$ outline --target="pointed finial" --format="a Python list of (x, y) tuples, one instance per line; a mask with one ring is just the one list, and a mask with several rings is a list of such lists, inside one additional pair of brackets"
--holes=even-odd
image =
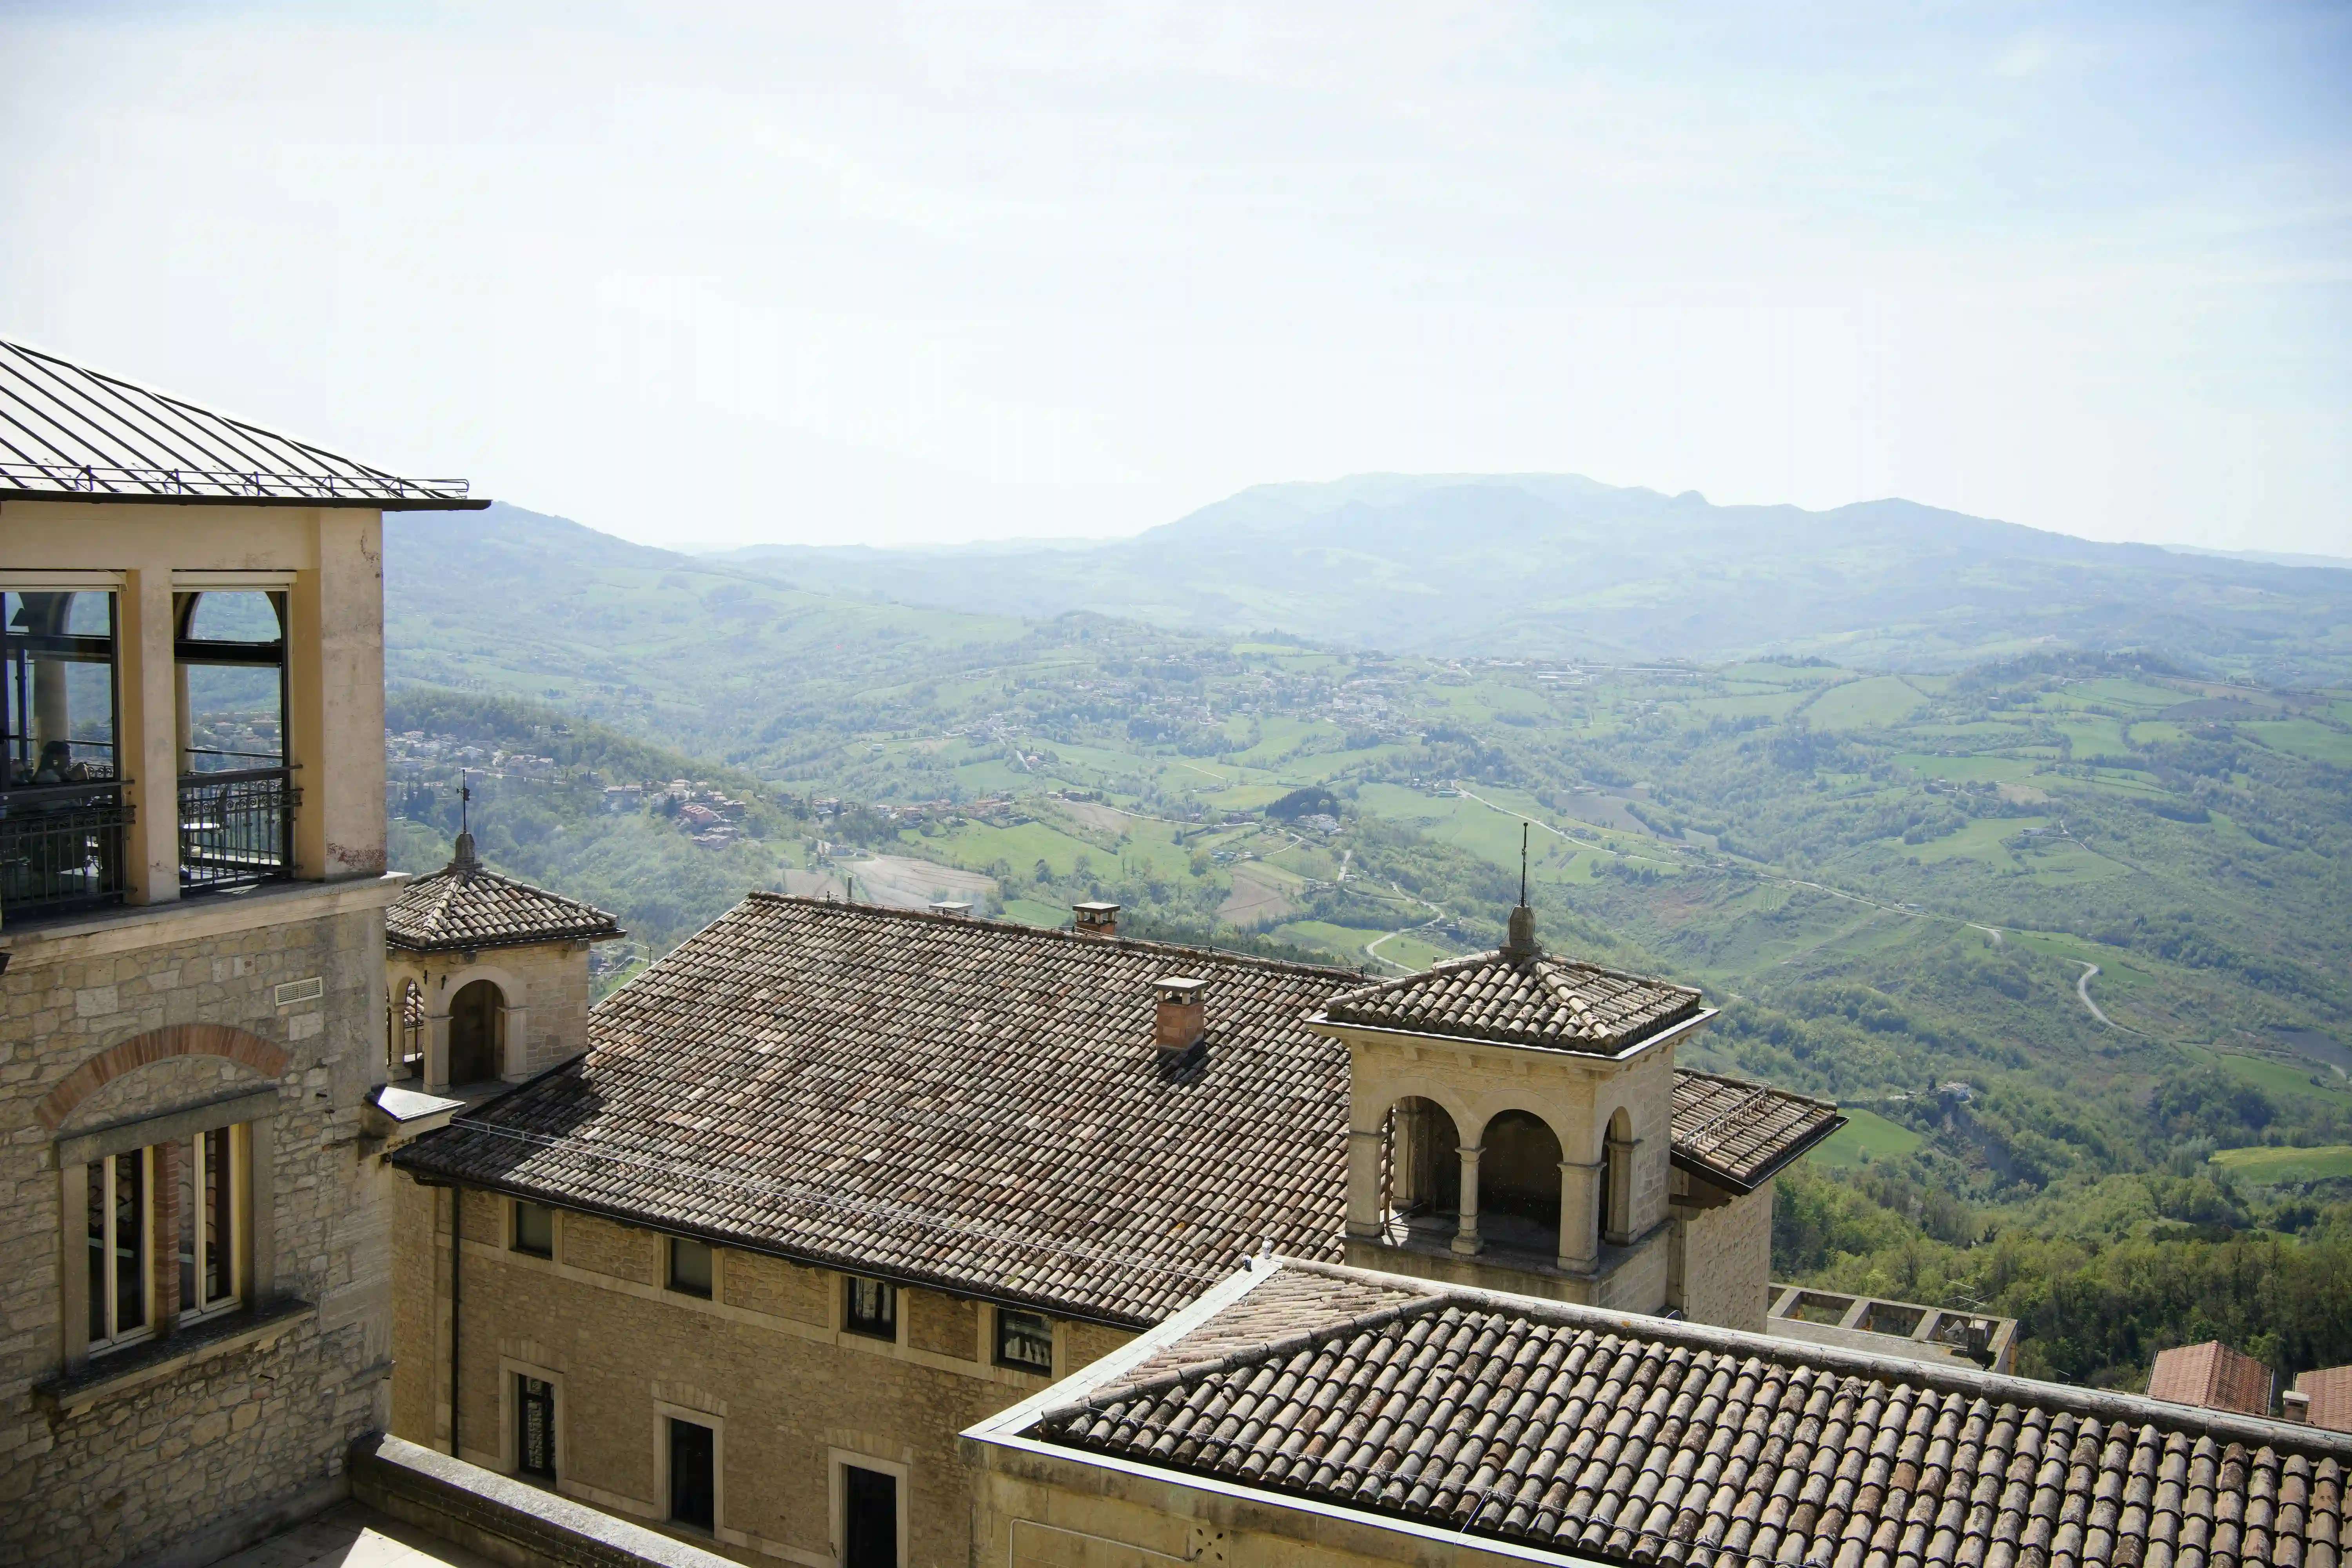
[(1528, 903), (1527, 884), (1528, 826), (1523, 819), (1522, 860), (1519, 902), (1511, 912), (1507, 940), (1500, 952), (1504, 958), (1514, 963), (1529, 962), (1540, 955), (1541, 951), (1536, 936), (1534, 912)]
[(461, 769), (461, 827), (455, 842), (450, 868), (464, 876), (468, 876), (479, 868), (474, 837), (470, 832), (468, 808), (470, 798), (470, 786), (465, 783), (466, 773)]

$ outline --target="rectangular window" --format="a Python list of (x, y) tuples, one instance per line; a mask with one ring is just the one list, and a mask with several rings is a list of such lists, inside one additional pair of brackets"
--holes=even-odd
[(844, 1543), (843, 1568), (898, 1568), (897, 1478), (889, 1473), (844, 1465)]
[(896, 1287), (885, 1282), (852, 1277), (845, 1280), (844, 1327), (850, 1331), (884, 1339), (896, 1340)]
[(545, 1205), (517, 1200), (514, 1204), (512, 1251), (551, 1259), (553, 1252), (554, 1211)]
[(178, 1254), (181, 1321), (234, 1309), (241, 1300), (236, 1239), (237, 1177), (241, 1128), (222, 1128), (197, 1135), (177, 1160)]
[(712, 1296), (713, 1272), (712, 1249), (706, 1244), (685, 1237), (671, 1237), (668, 1244), (668, 1289), (672, 1291), (708, 1300)]
[(88, 1166), (89, 1347), (95, 1352), (147, 1338), (152, 1331), (152, 1270), (149, 1267), (149, 1233), (152, 1221), (150, 1195), (153, 1162), (152, 1149), (142, 1149), (104, 1158)]
[(24, 591), (0, 590), (0, 901), (11, 913), (93, 906), (119, 900), (129, 885), (124, 830), (129, 820), (117, 751), (116, 595), (107, 591)]
[(551, 1483), (556, 1479), (555, 1391), (551, 1383), (517, 1373), (516, 1405), (517, 1415), (516, 1461), (518, 1472)]
[(998, 1365), (1050, 1375), (1053, 1369), (1053, 1339), (1050, 1322), (1042, 1315), (1005, 1309), (997, 1309), (995, 1355)]
[(671, 1417), (667, 1422), (669, 1449), (670, 1515), (671, 1521), (706, 1531), (715, 1531), (716, 1507), (715, 1436), (712, 1427)]

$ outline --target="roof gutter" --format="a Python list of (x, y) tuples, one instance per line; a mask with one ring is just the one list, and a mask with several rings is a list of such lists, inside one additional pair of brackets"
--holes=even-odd
[(369, 510), (383, 511), (452, 511), (486, 510), (494, 503), (489, 499), (409, 498), (333, 496), (164, 494), (95, 491), (32, 489), (19, 487), (0, 487), (0, 501), (46, 501), (100, 505), (222, 506)]

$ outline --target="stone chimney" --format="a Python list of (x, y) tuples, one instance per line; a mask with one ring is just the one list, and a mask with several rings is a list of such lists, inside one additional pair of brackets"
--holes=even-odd
[(946, 900), (939, 900), (929, 902), (928, 909), (930, 913), (958, 919), (970, 919), (974, 907), (971, 901)]
[(1121, 906), (1115, 903), (1090, 901), (1073, 905), (1074, 929), (1081, 935), (1114, 939), (1118, 933), (1118, 916)]
[(1209, 983), (1202, 978), (1171, 975), (1162, 977), (1154, 982), (1157, 997), (1155, 1026), (1155, 1046), (1165, 1055), (1181, 1055), (1198, 1044), (1205, 1035), (1205, 992)]
[(2282, 1419), (2289, 1423), (2309, 1424), (2311, 1397), (2307, 1392), (2291, 1391), (2282, 1394)]

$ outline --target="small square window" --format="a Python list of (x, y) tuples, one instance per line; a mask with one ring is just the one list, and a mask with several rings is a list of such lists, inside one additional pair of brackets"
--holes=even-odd
[(890, 1340), (896, 1340), (896, 1288), (886, 1282), (853, 1277), (845, 1280), (844, 1327), (849, 1331)]
[(1051, 1375), (1053, 1366), (1053, 1335), (1050, 1322), (1043, 1315), (999, 1308), (996, 1312), (995, 1358), (999, 1365)]
[(671, 1291), (708, 1300), (712, 1296), (713, 1276), (713, 1250), (705, 1243), (684, 1237), (671, 1237), (668, 1244), (668, 1288)]
[(544, 1205), (518, 1200), (514, 1205), (512, 1250), (538, 1257), (551, 1258), (553, 1250), (554, 1210)]

